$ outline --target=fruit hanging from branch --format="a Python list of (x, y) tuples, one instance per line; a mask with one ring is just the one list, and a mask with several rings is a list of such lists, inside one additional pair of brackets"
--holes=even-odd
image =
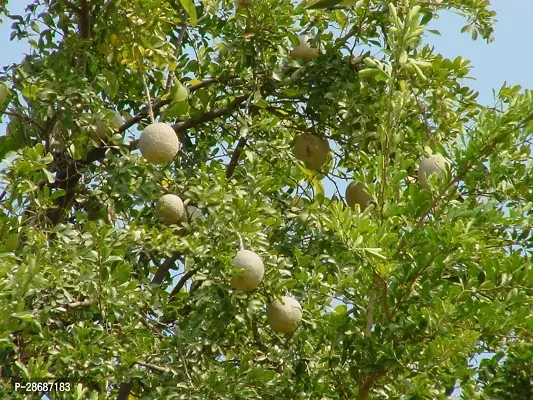
[(288, 296), (282, 296), (281, 301), (277, 299), (267, 307), (267, 319), (270, 326), (275, 332), (284, 333), (291, 333), (296, 330), (302, 318), (303, 310), (302, 312), (302, 307), (296, 299)]
[[(91, 137), (95, 140), (101, 140), (105, 141), (109, 139), (116, 130), (124, 123), (124, 119), (118, 112), (114, 112), (113, 118), (109, 121), (106, 120), (106, 116), (103, 112), (93, 117), (93, 122), (96, 126), (95, 130), (91, 132)], [(107, 110), (106, 109), (106, 114), (113, 111)]]
[(363, 184), (355, 181), (352, 181), (348, 186), (345, 193), (346, 201), (349, 207), (354, 208), (356, 203), (360, 206), (360, 210), (364, 211), (373, 200), (372, 196), (365, 190)]
[(185, 207), (183, 202), (179, 196), (172, 194), (165, 194), (157, 201), (155, 206), (156, 214), (163, 223), (168, 224), (176, 224), (184, 217), (185, 213)]
[(330, 147), (327, 139), (310, 133), (305, 133), (296, 137), (293, 150), (295, 158), (299, 160), (304, 161), (309, 169), (314, 170), (318, 169), (326, 163), (330, 152)]
[(447, 167), (449, 164), (448, 160), (439, 154), (433, 154), (427, 158), (423, 159), (420, 164), (418, 172), (418, 177), (419, 183), (422, 188), (427, 190), (431, 190), (430, 183), (431, 176), (436, 176), (438, 180), (442, 180), (445, 174)]
[(162, 165), (172, 161), (178, 152), (180, 144), (176, 133), (172, 127), (164, 123), (158, 122), (149, 125), (144, 129), (139, 139), (138, 147), (142, 155), (149, 163)]
[(232, 277), (231, 284), (236, 290), (247, 291), (252, 290), (258, 287), (262, 280), (264, 275), (264, 265), (262, 259), (253, 251), (241, 249), (237, 253), (232, 262), (234, 267), (240, 270), (237, 274)]
[(309, 42), (311, 38), (307, 35), (299, 35), (299, 44), (290, 51), (290, 57), (293, 59), (302, 59), (308, 62), (318, 57), (319, 55), (319, 49), (312, 47)]

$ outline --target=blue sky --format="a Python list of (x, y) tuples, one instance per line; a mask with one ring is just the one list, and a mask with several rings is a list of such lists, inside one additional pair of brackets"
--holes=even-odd
[[(460, 30), (464, 24), (464, 19), (449, 12), (443, 12), (440, 19), (431, 23), (431, 28), (440, 30), (441, 36), (429, 34), (425, 40), (434, 45), (437, 51), (452, 59), (459, 55), (470, 60), (474, 68), (472, 74), (477, 80), (471, 82), (470, 87), (480, 92), (480, 101), (485, 104), (493, 105), (492, 88), (498, 90), (504, 82), (521, 85), (526, 88), (533, 88), (533, 75), (530, 70), (533, 63), (533, 53), (525, 49), (530, 49), (530, 33), (527, 28), (531, 23), (533, 16), (533, 0), (494, 0), (492, 7), (496, 10), (498, 22), (496, 26), (495, 42), (488, 44), (479, 38), (476, 42), (471, 40), (469, 34), (461, 34)], [(2, 43), (0, 55), (0, 66), (20, 61), (28, 47), (25, 43), (9, 42), (9, 38), (11, 21), (5, 19), (0, 25), (0, 42)], [(10, 0), (8, 7), (11, 12), (21, 14), (24, 6), (30, 2), (26, 0)]]
[[(476, 80), (467, 82), (471, 88), (480, 92), (479, 101), (486, 105), (494, 105), (492, 90), (498, 90), (506, 82), (513, 85), (518, 84), (525, 88), (533, 88), (533, 75), (530, 70), (533, 63), (533, 53), (525, 50), (530, 47), (530, 35), (527, 29), (533, 17), (533, 0), (495, 0), (493, 6), (497, 13), (496, 40), (489, 44), (482, 40), (472, 41), (468, 33), (460, 34), (460, 28), (465, 25), (465, 20), (461, 17), (444, 10), (439, 19), (432, 21), (430, 27), (441, 31), (441, 36), (430, 34), (426, 35), (425, 41), (435, 46), (435, 50), (452, 59), (459, 55), (470, 60), (473, 67), (472, 75)], [(20, 61), (29, 50), (28, 44), (9, 41), (11, 21), (5, 19), (0, 25), (0, 40), (1, 45), (0, 60), (1, 66)], [(21, 14), (28, 0), (9, 0), (8, 7), (12, 13)], [(0, 124), (0, 135), (4, 134), (6, 124)]]

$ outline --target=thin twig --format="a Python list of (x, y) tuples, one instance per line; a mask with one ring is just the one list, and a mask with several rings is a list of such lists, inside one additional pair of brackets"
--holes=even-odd
[(70, 303), (65, 306), (66, 309), (72, 309), (77, 308), (88, 307), (97, 304), (97, 301), (95, 300), (89, 300), (85, 301), (79, 302), (74, 302)]
[(245, 249), (242, 237), (238, 232), (237, 235), (239, 239), (240, 251), (245, 250)]
[(139, 63), (141, 68), (141, 74), (144, 88), (145, 92), (146, 101), (148, 109), (148, 113), (150, 120), (152, 124), (155, 122), (154, 117), (154, 115), (152, 107), (152, 103), (149, 89), (144, 71), (142, 67), (141, 63)]
[(369, 299), (367, 314), (366, 326), (364, 332), (365, 336), (369, 337), (371, 334), (372, 327), (374, 318), (374, 312), (376, 296), (376, 288), (375, 286), (376, 280), (374, 277), (374, 280), (370, 294)]
[(172, 370), (162, 367), (152, 364), (144, 362), (138, 360), (136, 363), (137, 365), (162, 373), (168, 373)]
[[(185, 12), (184, 18), (184, 22), (182, 23), (181, 27), (176, 43), (175, 56), (177, 62), (177, 58), (178, 59), (182, 45), (188, 25), (187, 19), (189, 15)], [(174, 71), (169, 71), (169, 73), (167, 77), (167, 81), (165, 86), (165, 90), (168, 94), (170, 92), (172, 85), (172, 81), (175, 74)]]

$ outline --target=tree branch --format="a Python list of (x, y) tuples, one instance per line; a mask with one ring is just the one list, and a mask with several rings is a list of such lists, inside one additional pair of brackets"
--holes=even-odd
[(174, 288), (171, 292), (169, 298), (169, 300), (176, 296), (181, 290), (185, 284), (187, 280), (193, 276), (196, 272), (198, 272), (199, 268), (195, 268), (197, 269), (192, 269), (184, 273)]
[(121, 384), (118, 392), (117, 399), (115, 400), (128, 400), (129, 395), (131, 390), (133, 386), (133, 382), (129, 381)]
[(209, 111), (204, 114), (198, 119), (191, 119), (180, 122), (172, 126), (172, 127), (177, 133), (197, 126), (206, 122), (208, 122), (220, 117), (231, 112), (233, 109), (242, 103), (247, 99), (249, 95), (242, 95), (236, 97), (228, 106), (220, 108), (215, 110)]
[[(46, 216), (49, 223), (53, 226), (57, 225), (61, 221), (72, 202), (76, 194), (75, 189), (81, 178), (82, 174), (81, 169), (97, 161), (103, 160), (108, 147), (101, 147), (90, 150), (85, 160), (74, 160), (69, 163), (64, 170), (60, 171), (56, 174), (56, 183), (52, 184), (46, 183), (50, 189), (61, 189), (65, 190), (65, 195), (56, 199), (54, 209), (49, 209)], [(188, 120), (175, 124), (173, 127), (178, 135), (188, 129), (213, 120), (231, 112), (237, 106), (246, 100), (247, 96), (243, 95), (236, 97), (230, 105), (214, 110), (205, 113), (201, 118), (194, 120)], [(135, 116), (127, 121), (118, 129), (118, 133), (123, 133), (129, 128), (142, 120), (148, 115), (149, 111), (148, 107), (146, 107)], [(192, 86), (188, 89), (193, 92), (211, 83), (219, 81), (219, 78), (211, 78)], [(152, 105), (153, 112), (172, 102), (171, 100), (161, 100)], [(138, 140), (133, 140), (128, 147), (130, 151), (137, 148)], [(119, 149), (112, 149), (113, 153), (118, 153)]]
[(375, 285), (376, 283), (376, 279), (374, 279), (373, 285), (370, 293), (368, 306), (367, 313), (367, 319), (365, 328), (364, 332), (365, 336), (369, 337), (371, 334), (372, 327), (374, 318), (374, 311), (376, 296), (376, 289)]
[(151, 282), (153, 284), (159, 285), (165, 279), (171, 268), (179, 258), (180, 257), (180, 253), (179, 252), (175, 252), (175, 253), (161, 264), (155, 274)]
[(227, 166), (226, 173), (226, 178), (229, 179), (231, 178), (238, 163), (242, 150), (245, 146), (247, 142), (247, 136), (242, 136), (237, 143), (237, 144), (233, 153), (230, 161)]

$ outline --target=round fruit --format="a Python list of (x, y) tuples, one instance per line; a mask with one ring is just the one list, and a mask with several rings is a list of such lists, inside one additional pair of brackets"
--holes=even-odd
[(304, 199), (300, 195), (296, 195), (292, 200), (291, 205), (293, 208), (302, 208), (304, 207), (306, 203)]
[(361, 211), (364, 211), (369, 204), (373, 199), (365, 190), (363, 184), (359, 183), (353, 180), (348, 186), (345, 193), (346, 201), (349, 207), (354, 208), (355, 204), (359, 204)]
[(185, 213), (185, 207), (181, 198), (173, 194), (165, 194), (157, 201), (155, 206), (157, 215), (163, 223), (168, 224), (174, 224), (180, 221), (183, 217)]
[(421, 187), (424, 189), (430, 190), (430, 176), (434, 175), (438, 177), (439, 179), (443, 177), (446, 171), (447, 166), (449, 163), (442, 155), (438, 154), (433, 154), (427, 158), (423, 159), (419, 166), (418, 175), (418, 179)]
[(302, 318), (302, 308), (299, 302), (294, 298), (287, 296), (282, 296), (280, 301), (276, 299), (274, 302), (267, 307), (267, 319), (271, 328), (276, 332), (285, 333), (291, 333), (296, 330)]
[(179, 140), (173, 128), (167, 124), (158, 122), (147, 126), (143, 131), (139, 139), (139, 149), (143, 157), (149, 162), (153, 164), (164, 164), (173, 160), (179, 149)]
[(296, 159), (306, 162), (308, 169), (315, 170), (323, 166), (326, 162), (328, 158), (330, 149), (327, 139), (315, 135), (310, 133), (305, 133), (296, 137), (294, 144), (294, 154)]
[(316, 48), (312, 48), (309, 43), (310, 37), (306, 35), (299, 35), (299, 41), (300, 41), (299, 45), (292, 49), (289, 56), (293, 59), (297, 59), (299, 58), (303, 59), (308, 62), (315, 58), (319, 57), (319, 50)]
[(236, 289), (244, 291), (248, 291), (256, 288), (262, 281), (264, 274), (264, 264), (260, 257), (252, 251), (248, 250), (240, 250), (234, 258), (232, 262), (235, 268), (241, 269), (242, 271), (232, 277), (231, 281), (231, 285)]
[(116, 111), (115, 114), (109, 123), (105, 118), (105, 115), (101, 114), (97, 115), (93, 120), (96, 126), (96, 130), (91, 132), (91, 137), (96, 140), (105, 140), (109, 139), (116, 130), (123, 124), (124, 124), (124, 120), (121, 115)]

